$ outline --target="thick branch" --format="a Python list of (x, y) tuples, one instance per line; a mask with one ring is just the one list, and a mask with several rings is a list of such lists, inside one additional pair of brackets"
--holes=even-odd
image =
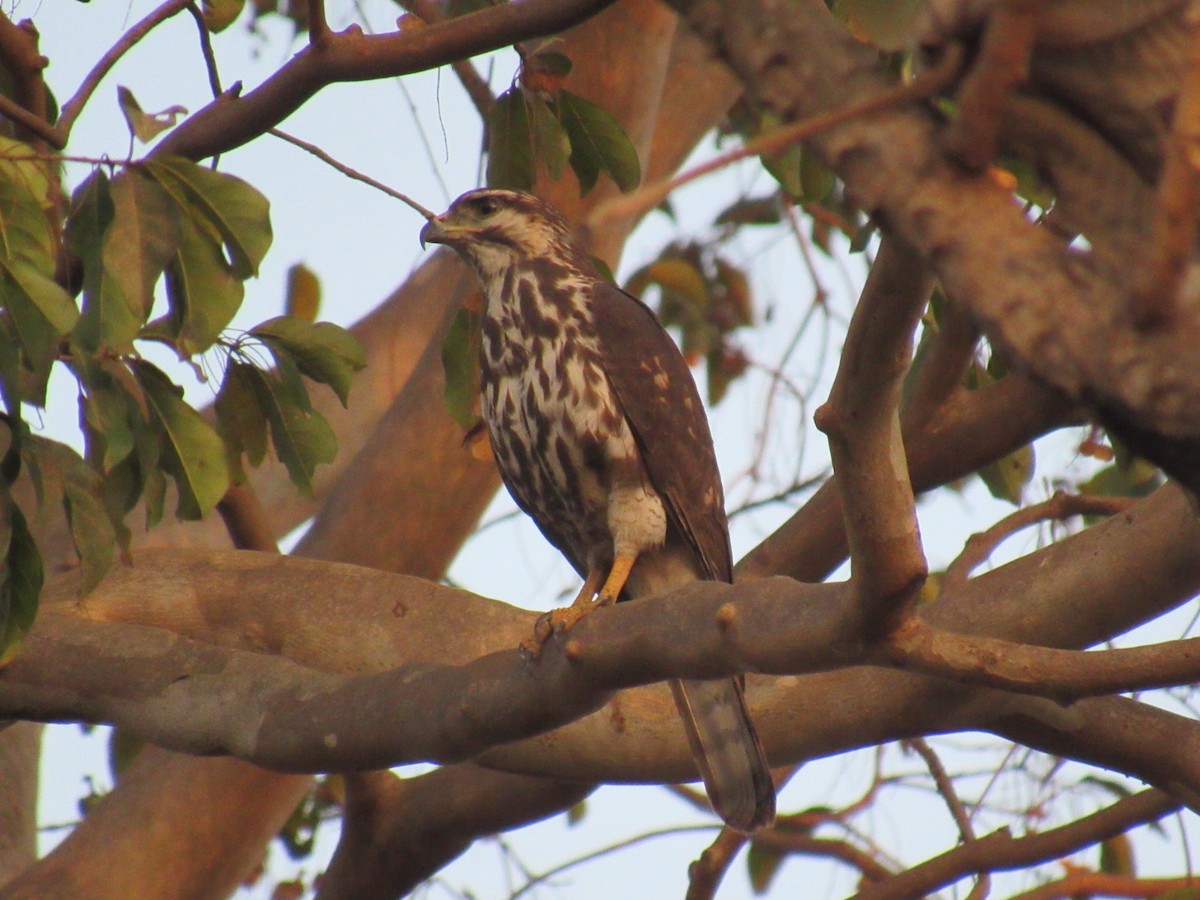
[(928, 573), (915, 514), (915, 500), (906, 460), (899, 415), (903, 379), (911, 361), (913, 333), (930, 294), (931, 282), (920, 259), (902, 242), (888, 236), (882, 246), (852, 320), (829, 402), (816, 413), (815, 424), (827, 433), (843, 509), (852, 569), (851, 581), (864, 619), (882, 631), (909, 607)]
[(365, 897), (402, 897), (464, 851), (479, 837), (533, 822), (569, 808), (586, 797), (595, 785), (501, 773), (466, 764), (441, 769), (417, 778), (402, 780), (389, 772), (373, 772), (347, 780), (347, 809), (341, 842), (322, 879), (320, 900), (354, 900)]
[[(1028, 719), (1032, 710), (1056, 730), (1075, 720), (1041, 704), (907, 674), (860, 668), (830, 672), (864, 658), (858, 622), (844, 587), (765, 578), (734, 587), (701, 583), (652, 601), (629, 604), (592, 616), (574, 630), (563, 648), (530, 665), (513, 649), (529, 627), (529, 614), (425, 582), (350, 567), (248, 554), (146, 555), (142, 569), (116, 569), (87, 601), (83, 620), (69, 603), (49, 603), (22, 656), (0, 674), (0, 713), (122, 722), (147, 738), (198, 752), (231, 752), (284, 770), (356, 769), (421, 759), (456, 760), (569, 721), (603, 704), (610, 691), (672, 677), (713, 677), (740, 670), (825, 673), (751, 685), (756, 719), (777, 763), (891, 737)], [(1063, 647), (1090, 646), (1161, 612), (1200, 588), (1199, 528), (1179, 490), (1166, 488), (1123, 515), (971, 581), (923, 610), (939, 629)], [(692, 770), (666, 693), (650, 689), (623, 696), (620, 727), (606, 715), (588, 717), (553, 735), (492, 749), (487, 764), (534, 773), (605, 779), (682, 780)], [(56, 581), (52, 596), (71, 597), (70, 578)], [(1135, 564), (1146, 557), (1160, 560), (1152, 571)], [(1121, 758), (1136, 773), (1144, 767), (1133, 757)], [(214, 643), (174, 637), (164, 627)], [(1111, 564), (1100, 573), (1093, 564), (1098, 556)], [(378, 674), (336, 675), (363, 671), (364, 661)], [(853, 717), (843, 701), (854, 695)]]
[[(968, 176), (942, 153), (939, 120), (925, 108), (913, 107), (883, 111), (821, 131), (809, 144), (838, 173), (858, 202), (928, 258), (950, 297), (972, 311), (993, 343), (1038, 379), (1087, 404), (1139, 450), (1190, 483), (1200, 483), (1200, 358), (1192, 351), (1200, 326), (1200, 308), (1181, 307), (1177, 327), (1144, 334), (1128, 317), (1127, 290), (1120, 272), (1111, 271), (1102, 259), (1072, 250), (1060, 237), (1029, 222), (1009, 194), (985, 176)], [(852, 37), (821, 5), (726, 4), (709, 0), (674, 0), (690, 26), (707, 39), (745, 83), (758, 102), (787, 122), (797, 122), (836, 108), (861, 104), (890, 90), (891, 82), (873, 49)], [(1096, 183), (1093, 193), (1106, 193), (1106, 185)], [(1126, 207), (1126, 219), (1142, 211)]]

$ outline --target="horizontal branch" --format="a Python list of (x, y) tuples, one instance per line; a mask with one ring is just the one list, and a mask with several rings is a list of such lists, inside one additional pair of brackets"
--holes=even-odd
[(891, 664), (914, 671), (1063, 700), (1187, 684), (1200, 681), (1200, 638), (1167, 641), (1139, 647), (1089, 651), (1065, 650), (978, 636), (965, 636), (933, 628), (916, 616), (905, 621), (888, 639), (888, 646), (879, 654)]
[[(733, 585), (697, 584), (653, 600), (625, 604), (590, 617), (534, 665), (514, 649), (531, 626), (532, 614), (424, 581), (350, 566), (257, 554), (173, 552), (139, 555), (137, 568), (118, 567), (85, 602), (73, 601), (74, 580), (56, 579), (23, 654), (0, 673), (0, 716), (115, 722), (154, 742), (193, 753), (229, 753), (284, 771), (353, 770), (418, 760), (455, 761), (487, 753), (484, 764), (526, 773), (603, 780), (684, 781), (693, 771), (667, 692), (654, 688), (624, 693), (609, 711), (579, 719), (604, 705), (612, 691), (673, 677), (714, 677), (748, 669), (786, 676), (750, 679), (749, 696), (765, 742), (777, 764), (898, 737), (957, 728), (1028, 729), (1030, 716), (1045, 718), (1037, 742), (1075, 741), (1078, 714), (1045, 700), (1040, 707), (1005, 693), (980, 689), (956, 670), (956, 682), (853, 664), (869, 661), (846, 585), (807, 585), (778, 577)], [(1200, 588), (1200, 561), (1193, 552), (1200, 530), (1179, 490), (1168, 486), (1123, 515), (979, 577), (921, 609), (933, 626), (950, 631), (1068, 647), (1090, 647), (1178, 603)], [(1150, 779), (1191, 780), (1174, 756), (1152, 767), (1122, 750), (1118, 767)], [(1135, 702), (1131, 708), (1177, 728), (1196, 728)], [(1093, 564), (1098, 555), (1113, 563), (1101, 580)], [(1087, 758), (1090, 744), (1075, 742), (1070, 753)], [(506, 744), (571, 722), (552, 735)], [(1161, 563), (1150, 572), (1135, 563), (1151, 556)]]

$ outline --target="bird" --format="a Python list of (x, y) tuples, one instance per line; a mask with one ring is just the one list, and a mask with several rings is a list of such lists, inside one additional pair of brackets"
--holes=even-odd
[[(551, 634), (567, 630), (594, 610), (621, 601), (656, 595), (701, 580), (732, 582), (732, 558), (722, 486), (707, 418), (691, 372), (675, 343), (649, 307), (602, 276), (560, 212), (544, 200), (526, 192), (484, 188), (466, 192), (421, 228), (420, 241), (448, 245), (476, 272), (484, 297), (480, 343), (481, 413), (502, 479), (515, 501), (584, 579), (573, 604), (543, 616), (528, 647), (536, 654)], [(775, 791), (764, 750), (746, 705), (743, 676), (711, 680), (671, 680), (670, 687), (713, 810), (731, 827), (747, 834), (774, 821)]]

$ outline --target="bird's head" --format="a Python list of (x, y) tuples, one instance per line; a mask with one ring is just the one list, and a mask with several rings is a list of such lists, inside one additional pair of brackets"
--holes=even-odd
[(484, 275), (493, 275), (510, 267), (533, 259), (551, 257), (570, 264), (586, 262), (586, 257), (576, 248), (570, 227), (562, 216), (553, 206), (528, 193), (494, 189), (479, 189), (465, 193), (453, 202), (446, 212), (429, 220), (420, 232), (421, 243), (443, 243), (453, 248)]

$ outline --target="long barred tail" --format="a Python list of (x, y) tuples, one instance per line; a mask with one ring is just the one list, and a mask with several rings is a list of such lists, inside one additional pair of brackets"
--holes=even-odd
[(731, 828), (748, 833), (771, 823), (775, 815), (775, 791), (762, 746), (748, 712), (740, 679), (672, 680), (670, 684), (679, 713), (685, 726), (692, 752), (703, 779), (713, 809)]

